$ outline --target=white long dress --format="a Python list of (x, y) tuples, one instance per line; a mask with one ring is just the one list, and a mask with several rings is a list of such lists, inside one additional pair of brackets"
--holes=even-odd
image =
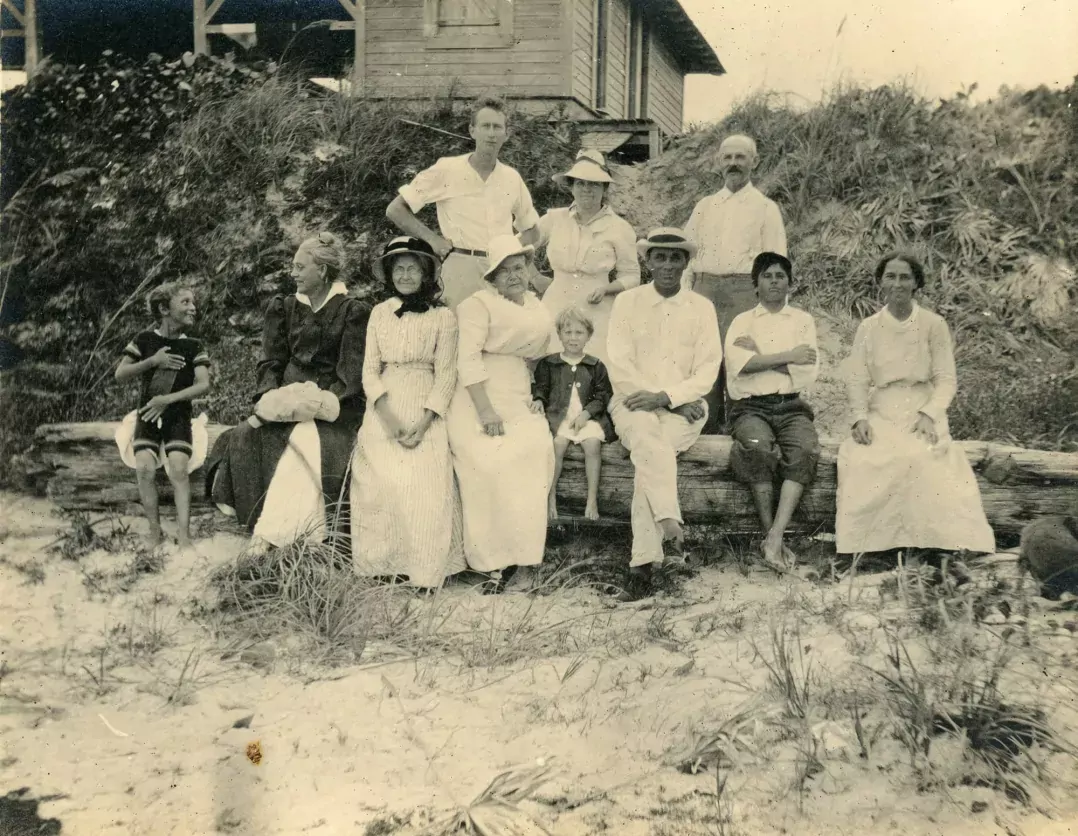
[[(459, 304), (457, 312), (459, 330), (458, 385), (447, 416), (449, 439), (463, 507), (464, 545), (468, 566), (487, 573), (513, 565), (536, 565), (542, 561), (547, 527), (547, 496), (553, 476), (554, 460), (552, 437), (545, 416), (530, 412), (531, 382), (527, 361), (546, 355), (552, 326), (550, 314), (532, 293), (526, 294), (523, 306), (509, 301), (492, 289), (482, 289)], [(484, 381), (486, 393), (504, 425), (504, 436), (486, 436), (467, 386)]]
[[(461, 539), (459, 500), (456, 488), (444, 416), (456, 386), (457, 330), (454, 314), (445, 307), (395, 316), (402, 303), (395, 297), (374, 307), (368, 326), (362, 379), (368, 407), (358, 438), (352, 465), (351, 492), (352, 548), (356, 573), (369, 576), (406, 575), (413, 586), (440, 587), (445, 577), (465, 569)], [(391, 438), (373, 406), (383, 394), (394, 414), (407, 426), (414, 425), (428, 408), (437, 414), (419, 445), (410, 451)]]
[[(956, 374), (950, 330), (943, 318), (916, 305), (910, 317), (900, 322), (885, 308), (862, 322), (857, 331), (847, 373), (852, 419), (867, 418), (872, 431), (872, 444), (862, 445), (847, 437), (839, 447), (836, 535), (839, 553), (871, 552), (906, 547), (994, 552), (994, 536), (983, 510), (977, 481), (964, 453), (950, 438), (946, 411), (956, 391)], [(912, 429), (920, 411), (934, 419), (938, 442), (933, 446), (913, 435)]]
[[(609, 286), (611, 271), (616, 269), (616, 278), (626, 290), (639, 285), (641, 273), (635, 245), (636, 238), (633, 228), (606, 206), (584, 224), (580, 223), (574, 206), (550, 210), (539, 221), (541, 243), (546, 243), (548, 259), (554, 272), (554, 279), (543, 295), (543, 303), (554, 319), (566, 307), (573, 305), (582, 309), (592, 318), (595, 330), (587, 345), (587, 352), (605, 362), (608, 327), (614, 296), (608, 294), (597, 304), (589, 303), (588, 296), (595, 290)], [(555, 331), (552, 338), (550, 352), (561, 351), (562, 347)]]

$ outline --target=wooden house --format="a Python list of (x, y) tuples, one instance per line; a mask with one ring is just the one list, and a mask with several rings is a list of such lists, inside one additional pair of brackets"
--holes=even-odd
[(570, 117), (589, 123), (591, 144), (608, 151), (626, 145), (643, 145), (655, 153), (662, 136), (683, 132), (684, 77), (691, 73), (723, 74), (721, 62), (677, 0), (365, 0), (365, 53), (354, 77), (368, 95), (379, 97), (416, 96), (453, 83), (455, 92), (468, 97), (491, 89), (536, 109), (564, 103)]
[[(587, 123), (586, 144), (639, 159), (660, 152), (663, 137), (683, 132), (684, 77), (691, 73), (722, 74), (724, 70), (717, 56), (677, 0), (337, 0), (347, 17), (330, 28), (353, 32), (354, 46), (351, 80), (353, 88), (372, 98), (416, 98), (449, 91), (463, 98), (493, 91), (529, 109), (541, 111), (563, 106), (569, 117)], [(206, 33), (239, 34), (238, 26), (216, 26), (211, 22), (224, 0), (194, 0), (196, 50), (207, 49)]]

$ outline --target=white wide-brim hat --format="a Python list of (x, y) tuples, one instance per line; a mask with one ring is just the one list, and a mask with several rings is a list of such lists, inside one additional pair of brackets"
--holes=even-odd
[(529, 255), (534, 253), (534, 246), (522, 244), (517, 236), (508, 234), (495, 237), (489, 243), (487, 248), (488, 266), (483, 275), (483, 279), (488, 279), (507, 258), (517, 255)]
[(609, 184), (613, 181), (602, 153), (595, 149), (582, 149), (577, 154), (573, 166), (566, 172), (553, 175), (552, 180), (559, 185), (566, 186), (569, 179)]
[[(125, 416), (115, 434), (115, 440), (124, 464), (133, 469), (137, 466), (133, 444), (138, 414), (136, 409)], [(204, 463), (208, 450), (208, 434), (207, 430), (208, 416), (203, 413), (192, 421), (192, 450), (187, 469), (190, 474)], [(162, 445), (157, 454), (158, 460), (157, 467), (167, 466), (167, 459)]]
[(661, 227), (652, 230), (645, 239), (641, 239), (637, 243), (638, 256), (646, 260), (648, 251), (652, 249), (678, 249), (684, 251), (690, 259), (697, 253), (697, 246), (680, 228), (672, 227)]

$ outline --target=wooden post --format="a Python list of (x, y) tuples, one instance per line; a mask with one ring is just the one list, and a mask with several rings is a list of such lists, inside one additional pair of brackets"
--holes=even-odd
[(351, 82), (353, 95), (360, 95), (365, 81), (366, 52), (365, 48), (366, 28), (366, 0), (337, 0), (352, 18), (354, 35), (354, 55), (352, 77)]
[(204, 55), (208, 54), (208, 39), (206, 29), (208, 21), (206, 17), (206, 0), (193, 0), (194, 48), (195, 55)]
[(37, 69), (40, 59), (40, 49), (36, 17), (36, 0), (24, 0), (24, 14), (25, 18), (24, 29), (24, 68), (28, 78), (33, 76)]
[(24, 0), (21, 11), (15, 4), (13, 0), (0, 0), (0, 4), (14, 17), (21, 28), (3, 30), (3, 37), (21, 37), (24, 41), (24, 63), (23, 68), (29, 78), (34, 74), (40, 62), (40, 49), (36, 17), (36, 0)]
[(196, 55), (202, 54), (209, 55), (208, 26), (223, 4), (225, 0), (213, 0), (207, 8), (207, 0), (193, 0), (194, 46), (194, 51)]

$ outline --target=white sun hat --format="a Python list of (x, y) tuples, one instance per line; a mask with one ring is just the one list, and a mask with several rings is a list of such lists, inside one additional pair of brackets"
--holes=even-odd
[(529, 255), (534, 253), (534, 246), (522, 244), (517, 236), (507, 234), (497, 236), (490, 241), (487, 248), (488, 260), (488, 266), (483, 275), (484, 279), (488, 279), (506, 259), (515, 255)]
[(613, 182), (603, 154), (595, 149), (581, 149), (577, 154), (573, 166), (566, 172), (553, 175), (551, 180), (564, 187), (570, 179), (609, 184)]

